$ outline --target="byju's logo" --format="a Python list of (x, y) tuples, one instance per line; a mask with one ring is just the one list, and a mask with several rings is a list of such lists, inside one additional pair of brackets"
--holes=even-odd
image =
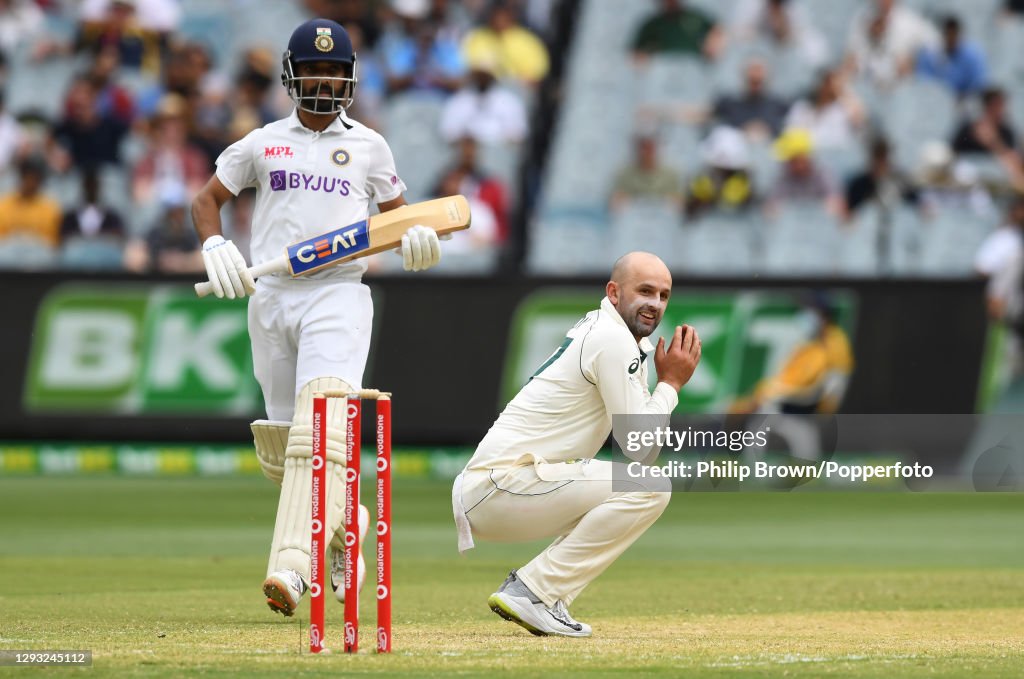
[(272, 191), (300, 190), (329, 193), (336, 193), (343, 196), (349, 196), (352, 182), (332, 177), (280, 170), (276, 170), (269, 173), (270, 187)]

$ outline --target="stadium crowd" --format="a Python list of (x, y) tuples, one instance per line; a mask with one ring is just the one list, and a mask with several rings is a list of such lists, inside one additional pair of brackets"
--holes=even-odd
[[(1023, 120), (1024, 68), (1007, 57), (995, 30), (980, 36), (978, 18), (956, 3), (913, 0), (842, 0), (856, 9), (841, 27), (805, 0), (732, 0), (722, 3), (650, 0), (626, 38), (632, 83), (607, 95), (631, 99), (632, 129), (619, 131), (631, 139), (629, 157), (611, 156), (613, 173), (602, 197), (610, 217), (639, 204), (659, 204), (676, 218), (657, 228), (678, 230), (709, 216), (784, 221), (796, 206), (810, 206), (833, 219), (821, 228), (856, 229), (862, 212), (913, 212), (924, 223), (937, 216), (976, 217), (985, 226), (976, 271), (992, 277), (993, 260), (1008, 266), (1021, 258), (1021, 237), (994, 228), (1000, 220), (1018, 235), (1012, 204), (1024, 188), (1024, 156), (1015, 122)], [(234, 32), (240, 14), (270, 7), (254, 0), (206, 3), (178, 0), (1, 0), (0, 10), (0, 266), (85, 268), (199, 273), (202, 269), (187, 207), (225, 147), (257, 127), (288, 114), (290, 103), (279, 84), (280, 44), (233, 35), (226, 53), (215, 31), (201, 30), (191, 13), (233, 15), (221, 28)], [(359, 54), (358, 91), (351, 115), (388, 136), (413, 200), (459, 191), (470, 198), (475, 216), (471, 236), (448, 244), (453, 255), (498, 251), (519, 235), (512, 216), (524, 206), (542, 213), (547, 185), (519, 181), (524, 148), (549, 130), (531, 129), (553, 52), (576, 49), (554, 41), (553, 21), (564, 0), (289, 0), (282, 2), (298, 20), (323, 15), (347, 26)], [(1024, 23), (1024, 2), (985, 0), (994, 26), (1013, 36)], [(253, 198), (251, 189), (231, 205), (226, 229), (245, 252)], [(683, 159), (666, 139), (681, 132), (690, 140)]]
[[(416, 199), (438, 192), (467, 194), (475, 216), (472, 238), (461, 239), (451, 250), (468, 253), (499, 248), (509, 235), (511, 175), (495, 176), (479, 161), (480, 151), (501, 146), (516, 154), (530, 134), (528, 112), (537, 86), (549, 69), (546, 34), (553, 1), (345, 0), (291, 0), (270, 4), (239, 1), (190, 4), (188, 0), (3, 0), (0, 4), (0, 93), (25, 84), (25, 73), (33, 74), (30, 93), (18, 92), (18, 109), (3, 105), (13, 96), (0, 97), (0, 266), (199, 273), (204, 270), (187, 206), (212, 172), (219, 152), (252, 130), (288, 114), (292, 106), (279, 82), (281, 43), (235, 39), (229, 54), (190, 20), (191, 10), (235, 15), (290, 5), (295, 23), (317, 15), (333, 19), (347, 27), (358, 54), (358, 91), (350, 115), (387, 135), (387, 109), (396, 99), (429, 101), (439, 113), (433, 135), (446, 145), (445, 164), (414, 188)], [(247, 190), (232, 204), (225, 228), (246, 253), (254, 190)], [(400, 169), (418, 162), (395, 148)], [(34, 103), (60, 101), (48, 111)]]

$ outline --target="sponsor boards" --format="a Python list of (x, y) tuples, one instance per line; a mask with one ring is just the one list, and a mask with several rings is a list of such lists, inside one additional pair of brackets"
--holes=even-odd
[[(662, 320), (651, 339), (655, 345), (659, 336), (670, 338), (675, 325), (689, 324), (698, 329), (702, 343), (702, 360), (690, 381), (680, 393), (677, 412), (726, 412), (735, 398), (750, 391), (760, 379), (777, 371), (805, 334), (800, 294), (781, 291), (733, 292), (687, 290), (674, 292)], [(555, 288), (542, 288), (522, 301), (517, 308), (512, 321), (501, 394), (501, 405), (506, 404), (565, 340), (567, 331), (588, 312), (598, 308), (600, 299), (593, 294)], [(847, 290), (828, 291), (831, 302), (837, 310), (839, 324), (852, 337), (857, 298)], [(650, 387), (657, 383), (653, 363), (649, 370)]]
[(29, 413), (188, 414), (199, 416), (221, 416), (261, 412), (262, 396), (252, 373), (251, 351), (248, 338), (245, 300), (197, 299), (188, 288), (176, 286), (85, 285), (69, 284), (55, 288), (43, 300), (36, 317), (23, 406)]

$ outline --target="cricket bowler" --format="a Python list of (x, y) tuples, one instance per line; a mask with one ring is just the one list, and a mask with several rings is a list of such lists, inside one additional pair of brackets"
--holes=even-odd
[[(701, 357), (701, 342), (694, 327), (677, 326), (669, 343), (659, 338), (656, 350), (648, 338), (660, 323), (671, 293), (672, 278), (665, 264), (651, 253), (633, 252), (617, 260), (599, 308), (587, 314), (568, 333), (564, 341), (506, 407), (482, 441), (453, 486), (453, 507), (461, 552), (473, 547), (473, 538), (505, 542), (555, 538), (551, 545), (526, 565), (513, 571), (487, 602), (494, 612), (540, 636), (589, 637), (592, 627), (573, 618), (568, 610), (574, 599), (662, 514), (670, 498), (670, 485), (663, 479), (642, 479), (629, 492), (616, 492), (611, 482), (617, 463), (593, 459), (612, 431), (612, 415), (643, 414), (668, 417), (678, 403), (678, 393), (691, 377)], [(648, 355), (653, 350), (658, 382), (652, 394), (648, 389)], [(659, 449), (644, 451), (644, 463), (653, 463)], [(619, 470), (617, 485), (626, 476)]]
[[(347, 116), (358, 83), (356, 54), (345, 28), (331, 20), (313, 19), (295, 28), (282, 58), (282, 82), (295, 106), (290, 116), (255, 130), (225, 150), (216, 161), (216, 172), (196, 198), (191, 208), (210, 282), (217, 297), (252, 297), (247, 310), (255, 376), (261, 387), (269, 418), (251, 424), (256, 448), (265, 476), (282, 485), (263, 594), (271, 610), (291, 616), (308, 588), (310, 561), (310, 501), (313, 394), (323, 390), (359, 390), (369, 350), (373, 310), (369, 288), (361, 282), (367, 261), (359, 259), (324, 269), (298, 280), (285, 274), (261, 276), (255, 283), (238, 248), (221, 234), (220, 208), (247, 186), (257, 188), (250, 245), (254, 266), (279, 256), (289, 244), (316, 236), (331, 226), (344, 226), (367, 218), (372, 201), (382, 213), (405, 205), (403, 180), (399, 179), (390, 147), (381, 135)], [(345, 444), (344, 399), (332, 399), (328, 407), (327, 474), (327, 532), (335, 534), (331, 544), (332, 584), (339, 602), (344, 600), (343, 527)], [(439, 236), (428, 226), (413, 225), (401, 239), (405, 270), (426, 270), (440, 262)], [(369, 512), (359, 506), (360, 542), (367, 531)], [(361, 587), (366, 573), (361, 551), (356, 576)]]

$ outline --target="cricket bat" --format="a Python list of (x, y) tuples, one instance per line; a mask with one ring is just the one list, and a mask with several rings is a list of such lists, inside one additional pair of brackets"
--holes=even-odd
[[(287, 246), (285, 254), (248, 269), (254, 279), (266, 274), (288, 272), (293, 277), (303, 276), (324, 268), (400, 247), (402, 237), (411, 226), (418, 224), (433, 228), (440, 236), (469, 228), (471, 219), (468, 201), (463, 195), (455, 195), (403, 206)], [(204, 297), (213, 292), (213, 285), (208, 281), (195, 284), (196, 295)]]

